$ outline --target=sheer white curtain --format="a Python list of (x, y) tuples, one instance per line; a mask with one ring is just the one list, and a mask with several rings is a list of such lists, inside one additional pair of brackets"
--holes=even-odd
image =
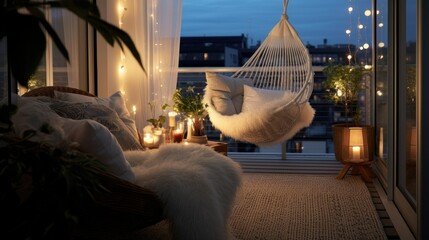
[(62, 30), (64, 34), (64, 45), (68, 51), (69, 57), (69, 61), (67, 64), (67, 74), (68, 86), (78, 88), (79, 86), (79, 77), (78, 46), (78, 19), (75, 15), (70, 12), (66, 10), (56, 10), (60, 12), (60, 17), (62, 14), (63, 26)]
[(134, 0), (135, 11), (140, 12), (140, 14), (136, 13), (134, 15), (136, 19), (136, 36), (137, 44), (144, 44), (141, 51), (143, 62), (147, 72), (147, 78), (142, 83), (141, 92), (143, 108), (143, 117), (147, 119), (152, 117), (149, 106), (149, 102), (154, 102), (155, 106), (155, 118), (164, 113), (160, 107), (166, 103), (171, 104), (171, 98), (173, 93), (176, 88), (178, 71), (182, 8), (182, 0), (148, 0), (144, 1), (138, 0)]
[[(142, 70), (126, 48), (123, 54), (117, 45), (113, 48), (109, 46), (98, 36), (97, 41), (98, 87), (99, 96), (108, 96), (118, 91), (124, 92), (128, 109), (135, 117), (137, 128), (141, 131), (144, 126), (148, 124), (147, 120), (153, 117), (148, 103), (154, 100), (156, 108), (155, 117), (163, 113), (161, 107), (164, 104), (169, 102), (176, 87), (178, 68), (181, 25), (182, 0), (106, 0), (97, 2), (103, 18), (127, 32), (133, 40), (141, 56), (147, 75)], [(123, 70), (119, 71), (120, 66), (124, 66)]]

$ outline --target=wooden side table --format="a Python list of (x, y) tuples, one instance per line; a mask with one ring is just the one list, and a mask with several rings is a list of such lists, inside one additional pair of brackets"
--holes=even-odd
[(228, 155), (228, 144), (224, 142), (208, 141), (207, 146), (211, 147), (213, 149), (217, 152), (222, 154), (226, 156)]
[(376, 177), (375, 173), (374, 173), (371, 168), (371, 164), (375, 161), (365, 161), (367, 162), (362, 162), (358, 163), (348, 162), (344, 163), (345, 165), (339, 174), (338, 173), (337, 179), (343, 179), (350, 169), (352, 167), (351, 174), (354, 174), (352, 175), (360, 174), (362, 179), (366, 182), (372, 182), (372, 178)]

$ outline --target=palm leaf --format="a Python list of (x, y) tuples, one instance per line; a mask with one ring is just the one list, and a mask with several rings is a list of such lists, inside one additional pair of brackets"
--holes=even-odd
[(46, 20), (45, 16), (41, 10), (37, 8), (28, 8), (29, 11), (40, 20), (40, 22), (44, 28), (50, 36), (57, 47), (58, 49), (67, 61), (69, 61), (69, 57), (68, 52), (58, 35), (47, 20)]

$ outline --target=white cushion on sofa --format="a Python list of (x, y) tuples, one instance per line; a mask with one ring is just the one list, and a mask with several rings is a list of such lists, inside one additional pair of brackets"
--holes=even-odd
[(88, 119), (82, 120), (64, 119), (63, 123), (63, 127), (66, 137), (69, 141), (78, 143), (77, 149), (93, 156), (104, 164), (111, 173), (121, 178), (134, 183), (134, 174), (129, 163), (125, 159), (123, 152), (117, 140), (113, 135), (105, 126), (93, 120)]
[(92, 97), (79, 94), (54, 91), (55, 98), (61, 100), (76, 103), (81, 103), (88, 102), (96, 104), (100, 104), (108, 107), (116, 111), (121, 120), (122, 120), (129, 130), (132, 135), (138, 140), (138, 136), (136, 127), (134, 119), (131, 117), (130, 113), (127, 108), (123, 94), (119, 91), (118, 91), (107, 98)]
[(15, 133), (21, 137), (25, 137), (28, 132), (32, 131), (35, 135), (28, 140), (36, 142), (44, 142), (60, 148), (68, 146), (72, 141), (78, 144), (78, 150), (91, 155), (106, 165), (107, 168), (111, 173), (128, 181), (134, 181), (134, 175), (129, 164), (125, 159), (121, 147), (116, 138), (106, 127), (96, 121), (87, 119), (81, 120), (75, 120), (61, 117), (52, 110), (49, 105), (49, 97), (23, 97), (18, 99), (17, 105), (18, 109), (11, 119)]

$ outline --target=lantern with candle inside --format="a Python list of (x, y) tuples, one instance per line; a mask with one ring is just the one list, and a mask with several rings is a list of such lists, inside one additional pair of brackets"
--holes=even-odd
[[(375, 144), (374, 139), (374, 128), (369, 125), (338, 124), (334, 124), (332, 127), (334, 148), (335, 154), (335, 158), (339, 161), (345, 164), (349, 163), (352, 161), (359, 162), (356, 159), (358, 150), (360, 152), (360, 156), (361, 162), (372, 161), (374, 156), (374, 148)], [(355, 159), (353, 159), (353, 146), (355, 153)]]
[(364, 150), (363, 137), (362, 128), (358, 127), (350, 127), (349, 130), (350, 135), (349, 138), (349, 161), (352, 162), (363, 162), (364, 160), (364, 156), (363, 152)]

